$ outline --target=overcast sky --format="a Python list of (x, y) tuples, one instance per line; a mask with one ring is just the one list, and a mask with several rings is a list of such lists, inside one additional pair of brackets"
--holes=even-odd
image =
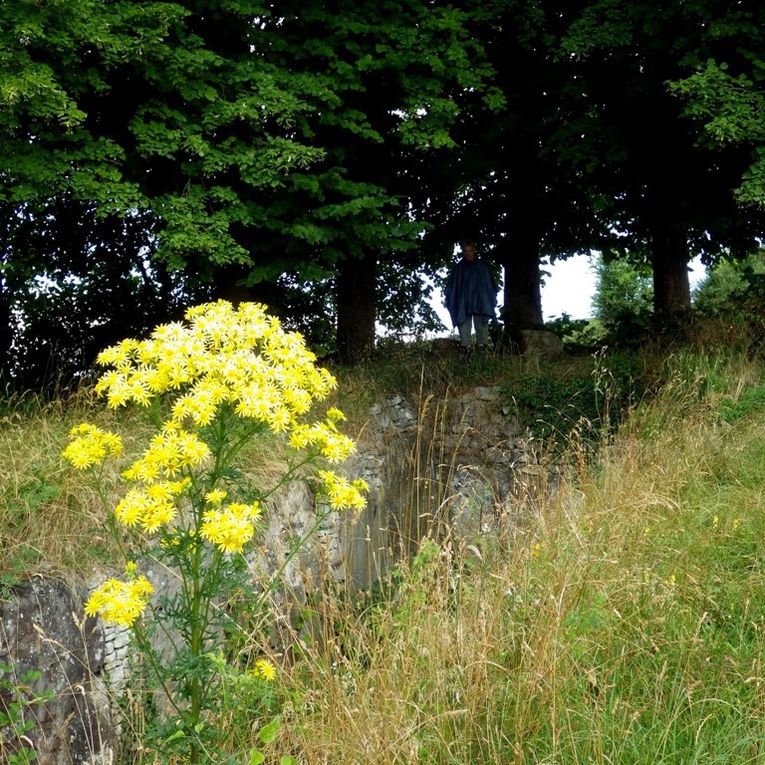
[[(573, 319), (590, 318), (592, 314), (591, 302), (595, 289), (595, 276), (593, 270), (591, 257), (580, 255), (558, 262), (552, 266), (546, 266), (545, 270), (550, 272), (550, 276), (545, 278), (545, 284), (542, 289), (542, 302), (543, 314), (546, 321), (565, 312)], [(690, 263), (689, 277), (691, 289), (705, 276), (706, 270), (698, 258)]]
[(574, 319), (590, 318), (592, 310), (591, 304), (595, 289), (595, 277), (590, 256), (577, 255), (549, 266), (544, 266), (544, 270), (550, 272), (550, 276), (545, 278), (542, 290), (542, 300), (543, 316), (546, 321), (565, 313)]

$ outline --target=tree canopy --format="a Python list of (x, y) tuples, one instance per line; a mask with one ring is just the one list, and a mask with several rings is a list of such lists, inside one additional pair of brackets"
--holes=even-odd
[(746, 255), (762, 236), (765, 163), (761, 126), (763, 13), (758, 4), (675, 0), (660, 7), (643, 1), (474, 0), (456, 5), (430, 0), (384, 0), (379, 3), (210, 0), (6, 0), (0, 7), (0, 253), (1, 367), (35, 385), (51, 366), (68, 371), (87, 367), (94, 348), (174, 314), (192, 300), (216, 296), (267, 301), (290, 326), (351, 361), (370, 354), (378, 320), (398, 329), (429, 324), (422, 273), (434, 274), (450, 259), (453, 243), (466, 234), (479, 240), (493, 266), (504, 270), (506, 321), (517, 328), (541, 324), (540, 262), (596, 248), (608, 257), (641, 260), (653, 269), (654, 314), (668, 318), (689, 308), (687, 261), (696, 253), (708, 260)]
[[(4, 143), (0, 166), (2, 202), (36, 212), (41, 228), (52, 204), (61, 212), (61, 198), (90, 203), (97, 219), (140, 217), (151, 240), (151, 256), (172, 271), (183, 271), (221, 295), (275, 298), (293, 312), (306, 304), (303, 293), (329, 279), (335, 280), (334, 302), (341, 344), (347, 352), (368, 350), (374, 338), (377, 259), (393, 259), (412, 247), (424, 225), (409, 216), (407, 157), (418, 152), (433, 155), (454, 145), (449, 133), (461, 92), (480, 88), (488, 70), (480, 62), (480, 45), (464, 30), (465, 14), (449, 6), (433, 7), (427, 2), (333, 3), (186, 2), (182, 3), (76, 0), (62, 8), (13, 0), (2, 7)], [(386, 268), (381, 273), (404, 285), (403, 293), (418, 297), (409, 269)], [(11, 238), (5, 250), (12, 259), (23, 246)], [(291, 292), (283, 288), (289, 281), (302, 285)]]
[(701, 255), (708, 263), (726, 253), (741, 256), (755, 248), (764, 222), (759, 215), (738, 207), (732, 189), (744, 166), (740, 151), (726, 151), (703, 140), (700, 125), (689, 118), (680, 100), (673, 95), (670, 83), (693, 69), (705, 56), (710, 40), (707, 27), (716, 14), (723, 14), (725, 4), (679, 1), (658, 5), (648, 2), (617, 3), (610, 0), (587, 3), (569, 27), (562, 47), (580, 64), (582, 93), (579, 104), (581, 147), (585, 148), (585, 176), (597, 198), (599, 213), (615, 235), (604, 247), (617, 252), (627, 250), (651, 265), (653, 272), (655, 314), (666, 317), (687, 311), (691, 305), (686, 264), (692, 255)]

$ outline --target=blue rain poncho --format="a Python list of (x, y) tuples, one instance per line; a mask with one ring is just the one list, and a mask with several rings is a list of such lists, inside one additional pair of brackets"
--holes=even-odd
[(455, 328), (473, 314), (482, 316), (485, 324), (495, 317), (495, 311), (497, 288), (491, 273), (486, 264), (479, 260), (468, 261), (462, 258), (454, 267), (448, 276), (445, 292), (445, 304)]

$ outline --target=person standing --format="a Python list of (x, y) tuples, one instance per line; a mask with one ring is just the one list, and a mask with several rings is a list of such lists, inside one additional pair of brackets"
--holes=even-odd
[(496, 297), (498, 289), (488, 266), (476, 257), (475, 243), (471, 240), (465, 240), (461, 245), (461, 259), (452, 269), (448, 277), (445, 292), (445, 305), (450, 315), (453, 325), (458, 328), (461, 347), (466, 350), (470, 348), (472, 343), (471, 325), (475, 327), (476, 343), (479, 349), (485, 348), (488, 342), (488, 328), (490, 320), (495, 318)]

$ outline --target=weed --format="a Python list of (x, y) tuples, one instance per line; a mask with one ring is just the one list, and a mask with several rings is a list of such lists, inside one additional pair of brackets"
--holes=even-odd
[(751, 387), (746, 388), (738, 398), (728, 397), (721, 402), (721, 413), (722, 417), (726, 422), (731, 423), (744, 418), (762, 413), (765, 408), (765, 385), (756, 385)]
[(627, 409), (644, 393), (645, 384), (639, 359), (635, 354), (616, 354), (610, 355), (600, 352), (593, 356), (593, 365), (588, 375), (556, 376), (550, 373), (523, 374), (502, 387), (506, 401), (514, 406), (522, 422), (527, 423), (533, 436), (538, 439), (557, 441), (559, 448), (563, 447), (575, 429), (585, 441), (597, 441), (608, 435)]

